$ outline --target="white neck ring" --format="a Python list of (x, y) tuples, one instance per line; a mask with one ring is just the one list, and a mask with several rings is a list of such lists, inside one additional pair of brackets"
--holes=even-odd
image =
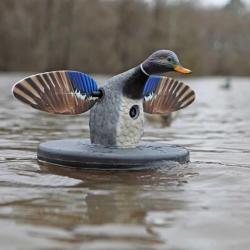
[(150, 76), (145, 70), (146, 69), (144, 69), (142, 64), (140, 64), (140, 68), (141, 70), (145, 75)]

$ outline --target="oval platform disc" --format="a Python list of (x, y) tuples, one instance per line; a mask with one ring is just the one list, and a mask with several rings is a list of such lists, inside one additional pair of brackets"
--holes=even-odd
[(59, 165), (87, 169), (114, 169), (118, 170), (123, 169), (147, 169), (157, 167), (163, 167), (168, 165), (166, 164), (172, 162), (185, 163), (189, 162), (189, 151), (186, 149), (179, 146), (164, 144), (165, 143), (149, 142), (142, 142), (135, 148), (122, 148), (105, 147), (91, 144), (89, 140), (85, 139), (66, 139), (64, 140), (58, 140), (41, 143), (38, 148), (38, 161), (42, 162), (46, 162)]

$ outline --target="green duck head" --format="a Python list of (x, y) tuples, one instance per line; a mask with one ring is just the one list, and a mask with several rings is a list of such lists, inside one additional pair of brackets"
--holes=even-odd
[(174, 71), (184, 74), (187, 74), (192, 73), (190, 69), (185, 68), (181, 65), (177, 56), (173, 51), (167, 50), (158, 50), (152, 54), (141, 64), (141, 68), (144, 73), (148, 75), (161, 74), (163, 74), (167, 72)]

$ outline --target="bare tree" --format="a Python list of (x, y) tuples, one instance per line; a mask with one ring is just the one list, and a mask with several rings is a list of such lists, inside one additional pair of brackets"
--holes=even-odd
[(201, 7), (196, 1), (186, 0), (173, 1), (161, 0), (150, 1), (140, 0), (7, 0), (0, 0), (0, 71), (39, 71), (61, 69), (75, 69), (87, 72), (106, 73), (116, 73), (129, 68), (140, 62), (154, 50), (167, 48), (176, 51), (180, 56), (183, 63), (191, 67), (195, 75), (249, 75), (250, 61), (249, 62), (250, 52), (249, 48), (250, 38), (249, 28), (250, 24), (250, 13), (241, 0), (231, 0), (221, 9)]

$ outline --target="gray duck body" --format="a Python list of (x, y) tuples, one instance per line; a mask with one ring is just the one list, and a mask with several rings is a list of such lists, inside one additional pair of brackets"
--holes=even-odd
[[(91, 143), (107, 146), (116, 147), (135, 147), (139, 142), (143, 134), (144, 119), (143, 108), (143, 99), (142, 94), (145, 83), (148, 77), (141, 71), (140, 67), (136, 67), (121, 74), (115, 76), (108, 80), (102, 88), (103, 96), (93, 107), (90, 112), (90, 123), (89, 121)], [(132, 107), (134, 107), (136, 111), (135, 117), (131, 117), (130, 112)]]

